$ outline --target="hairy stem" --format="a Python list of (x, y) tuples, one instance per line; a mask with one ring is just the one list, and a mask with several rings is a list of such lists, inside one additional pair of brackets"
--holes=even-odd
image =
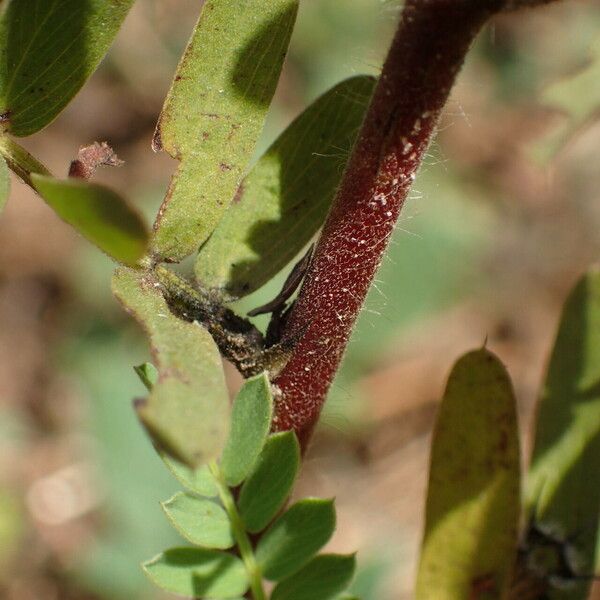
[(218, 486), (219, 497), (228, 516), (232, 527), (232, 532), (248, 575), (253, 600), (266, 600), (267, 597), (264, 590), (259, 566), (256, 561), (253, 548), (242, 521), (231, 493), (224, 480), (218, 465), (214, 463), (209, 466)]
[(435, 131), (439, 116), (467, 52), (475, 36), (490, 16), (504, 7), (502, 0), (407, 0), (399, 26), (341, 185), (326, 222), (297, 301), (283, 332), (283, 339), (298, 339), (291, 358), (274, 382), (279, 390), (274, 426), (278, 430), (294, 429), (305, 448), (340, 362), (354, 324), (384, 252), (419, 165)]

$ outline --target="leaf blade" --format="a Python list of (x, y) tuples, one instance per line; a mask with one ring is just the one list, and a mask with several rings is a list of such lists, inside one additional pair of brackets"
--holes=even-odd
[(272, 435), (268, 439), (260, 455), (255, 468), (241, 488), (238, 505), (240, 514), (248, 531), (255, 533), (265, 528), (283, 505), (288, 497), (298, 472), (300, 461), (300, 451), (297, 439), (293, 432), (285, 432)]
[(292, 574), (305, 565), (330, 539), (335, 529), (336, 518), (333, 500), (313, 499), (303, 499), (292, 506), (280, 517), (276, 520), (260, 539), (256, 551), (256, 559), (265, 578), (274, 581), (279, 581)]
[(195, 497), (189, 494), (179, 492), (166, 502), (161, 503), (163, 509), (169, 520), (182, 536), (195, 545), (204, 547), (224, 550), (232, 547), (235, 543), (232, 533), (229, 519), (223, 508), (213, 501)]
[[(232, 204), (209, 239), (200, 249), (195, 266), (196, 277), (205, 287), (217, 290), (230, 298), (238, 298), (254, 292), (275, 275), (304, 248), (322, 225), (342, 175), (349, 152), (353, 145), (374, 86), (374, 77), (358, 76), (342, 82), (323, 95), (302, 113), (267, 151), (244, 179)], [(339, 156), (347, 150), (347, 155)]]
[(191, 468), (164, 453), (160, 453), (161, 458), (171, 473), (179, 482), (184, 488), (197, 495), (208, 498), (214, 498), (218, 496), (218, 487), (208, 465), (204, 465), (196, 469)]
[(519, 484), (519, 451), (515, 400), (511, 382), (502, 364), (493, 354), (483, 349), (464, 355), (453, 367), (439, 412), (432, 445), (425, 531), (417, 580), (416, 597), (420, 600), (457, 600), (470, 597), (484, 581), (489, 598), (502, 598), (509, 581), (510, 571), (515, 557), (520, 509)]
[(172, 314), (160, 291), (160, 285), (153, 274), (119, 267), (113, 278), (113, 292), (123, 305), (146, 330), (150, 338), (154, 363), (159, 369), (159, 379), (149, 396), (148, 400), (137, 407), (140, 419), (161, 450), (191, 467), (197, 467), (217, 457), (222, 449), (228, 434), (229, 412), (229, 402), (219, 352), (209, 333), (196, 323), (190, 323), (183, 321)]
[(86, 238), (111, 257), (125, 265), (134, 266), (146, 255), (149, 239), (149, 233), (143, 220), (137, 211), (130, 207), (120, 195), (106, 187), (79, 180), (59, 180), (49, 176), (32, 173), (31, 180), (34, 188), (54, 211), (67, 223), (75, 228)]
[(48, 125), (63, 109), (95, 70), (107, 51), (135, 0), (121, 0), (115, 3), (99, 0), (29, 0), (27, 2), (11, 1), (3, 14), (0, 23), (0, 114), (6, 115), (5, 124), (12, 134), (20, 137), (30, 135)]
[(143, 564), (144, 571), (157, 586), (167, 591), (187, 597), (207, 597), (217, 599), (243, 595), (248, 588), (248, 581), (244, 565), (240, 559), (230, 554), (215, 550), (208, 550), (196, 548), (173, 548), (162, 553), (151, 560)]
[(271, 600), (330, 600), (346, 589), (350, 583), (354, 574), (356, 563), (354, 555), (340, 555), (328, 554), (318, 556), (299, 571), (290, 577), (277, 584), (272, 593)]
[(264, 445), (270, 428), (273, 409), (273, 401), (268, 376), (264, 373), (245, 381), (233, 404), (230, 435), (221, 457), (220, 467), (226, 482), (231, 488), (238, 485), (244, 480), (255, 463)]
[(250, 160), (278, 80), (298, 9), (298, 0), (272, 0), (266, 4), (263, 0), (208, 0), (204, 5), (196, 28), (180, 64), (157, 126), (154, 148), (162, 148), (181, 161), (155, 223), (154, 249), (158, 256), (175, 263), (196, 250), (212, 232), (235, 193)]
[[(596, 266), (581, 278), (571, 292), (564, 306), (539, 405), (534, 446), (525, 489), (525, 509), (529, 519), (539, 527), (554, 529), (564, 540), (572, 540), (573, 551), (578, 558), (575, 568), (582, 575), (594, 573), (600, 566), (600, 533), (598, 527), (600, 515), (600, 490), (597, 477), (600, 467), (600, 271)], [(572, 582), (569, 599), (587, 599), (592, 580), (584, 577)]]

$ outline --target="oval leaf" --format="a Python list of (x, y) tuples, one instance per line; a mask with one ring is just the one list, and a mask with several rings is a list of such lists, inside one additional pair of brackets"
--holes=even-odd
[(208, 241), (200, 250), (196, 264), (196, 276), (204, 287), (216, 289), (231, 298), (238, 298), (251, 293), (267, 282), (302, 250), (322, 225), (338, 186), (373, 90), (375, 81), (372, 77), (359, 76), (340, 83), (320, 98), (301, 114), (261, 158), (241, 184), (234, 203), (230, 207)]
[(153, 388), (148, 400), (137, 404), (138, 415), (160, 449), (191, 467), (197, 467), (210, 461), (220, 454), (228, 434), (229, 422), (229, 401), (219, 352), (209, 333), (196, 323), (185, 322), (172, 314), (160, 291), (160, 285), (153, 274), (122, 268), (117, 270), (113, 279), (113, 292), (126, 308), (146, 330), (150, 338), (154, 362), (159, 370), (159, 380)]
[(516, 552), (520, 506), (519, 487), (519, 450), (515, 399), (509, 377), (500, 361), (487, 350), (479, 350), (466, 355), (457, 362), (452, 370), (438, 416), (433, 438), (426, 515), (426, 523), (417, 583), (416, 597), (420, 600), (464, 600), (475, 596), (479, 587), (486, 590), (486, 598), (503, 598)]
[(95, 70), (109, 48), (134, 0), (123, 0), (109, 2), (101, 0), (11, 0), (0, 22), (0, 112), (11, 133), (17, 136), (27, 136), (45, 127), (59, 114)]
[[(595, 268), (579, 281), (566, 302), (539, 405), (534, 448), (526, 488), (526, 507), (531, 524), (536, 525), (538, 530), (551, 531), (555, 536), (564, 540), (570, 554), (578, 557), (571, 566), (577, 579), (570, 581), (569, 599), (587, 599), (592, 580), (588, 576), (600, 570), (600, 552), (596, 552), (600, 539), (600, 484), (598, 478), (600, 471), (600, 270)], [(528, 540), (535, 551), (536, 544)]]
[(0, 213), (5, 205), (9, 195), (10, 191), (10, 176), (9, 172), (8, 167), (5, 160), (0, 155)]
[(279, 77), (298, 9), (298, 0), (206, 0), (198, 24), (180, 64), (157, 126), (154, 149), (163, 148), (180, 162), (156, 222), (154, 243), (156, 254), (170, 261), (177, 261), (196, 251), (212, 232), (235, 194), (251, 158)]
[(71, 225), (90, 241), (117, 261), (130, 266), (136, 265), (146, 254), (149, 235), (145, 224), (138, 212), (128, 205), (122, 197), (107, 187), (78, 180), (58, 180), (51, 177), (31, 173), (31, 180), (34, 187), (52, 209), (66, 222)]
[(285, 432), (270, 436), (265, 445), (254, 470), (242, 486), (239, 499), (239, 511), (248, 531), (255, 533), (260, 531), (266, 527), (284, 504), (291, 491), (297, 475), (300, 463), (300, 448), (294, 432)]
[(218, 496), (218, 487), (208, 465), (204, 465), (196, 469), (191, 468), (185, 465), (173, 458), (163, 453), (160, 453), (161, 457), (165, 463), (167, 467), (178, 481), (188, 490), (198, 495), (209, 498), (213, 498)]
[(227, 549), (235, 545), (228, 517), (224, 509), (215, 502), (204, 498), (198, 498), (186, 493), (178, 493), (169, 500), (162, 503), (163, 509), (171, 522), (181, 535), (193, 544), (208, 548)]
[(335, 529), (336, 518), (333, 500), (315, 499), (305, 499), (296, 503), (277, 519), (261, 538), (256, 550), (256, 557), (262, 572), (267, 579), (278, 581), (294, 573), (310, 560), (330, 539)]
[(274, 589), (270, 600), (329, 600), (334, 598), (348, 587), (354, 575), (356, 564), (355, 555), (341, 555), (329, 554), (316, 557), (303, 568), (295, 574), (279, 583)]
[(155, 584), (166, 591), (184, 596), (197, 598), (206, 597), (217, 599), (243, 595), (248, 588), (248, 581), (245, 568), (241, 560), (233, 555), (221, 551), (190, 548), (175, 548), (166, 551), (143, 565), (144, 571)]
[(246, 381), (237, 396), (232, 406), (231, 429), (229, 438), (222, 455), (220, 465), (226, 483), (231, 487), (239, 485), (246, 477), (254, 465), (263, 447), (270, 429), (273, 406), (273, 401), (268, 376), (264, 373)]

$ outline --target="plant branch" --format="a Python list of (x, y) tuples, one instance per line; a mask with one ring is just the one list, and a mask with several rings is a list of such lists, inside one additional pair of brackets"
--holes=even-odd
[(232, 495), (223, 478), (221, 471), (216, 463), (210, 464), (210, 470), (216, 481), (219, 493), (219, 497), (228, 516), (232, 527), (232, 532), (248, 575), (253, 600), (266, 600), (266, 595), (263, 587), (262, 578), (258, 564), (257, 564), (252, 544), (248, 536)]
[(506, 2), (501, 0), (407, 0), (398, 28), (367, 114), (337, 195), (327, 219), (296, 303), (283, 331), (283, 339), (298, 339), (290, 360), (274, 381), (278, 394), (274, 426), (276, 430), (294, 429), (305, 449), (338, 367), (356, 319), (388, 243), (401, 209), (435, 130), (442, 109), (472, 41), (489, 17), (505, 8)]

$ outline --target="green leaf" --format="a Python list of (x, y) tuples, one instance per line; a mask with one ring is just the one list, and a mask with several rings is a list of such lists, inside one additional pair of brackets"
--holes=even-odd
[(190, 548), (175, 548), (166, 551), (143, 565), (144, 571), (155, 584), (166, 591), (185, 596), (197, 598), (206, 597), (217, 599), (243, 595), (248, 588), (248, 581), (245, 568), (241, 560), (233, 555), (221, 551)]
[(372, 77), (358, 76), (340, 83), (320, 98), (301, 114), (262, 157), (242, 183), (235, 200), (208, 241), (200, 250), (195, 269), (197, 278), (205, 287), (217, 289), (230, 298), (242, 297), (256, 290), (268, 281), (301, 251), (322, 225), (340, 181), (348, 157), (358, 132), (375, 83)]
[(303, 499), (295, 504), (276, 520), (261, 538), (256, 550), (256, 557), (262, 572), (267, 579), (278, 581), (295, 572), (307, 563), (330, 539), (335, 529), (336, 516), (333, 500), (315, 499)]
[(8, 167), (5, 160), (0, 155), (0, 213), (4, 207), (9, 196), (10, 190), (10, 176), (9, 172)]
[(516, 552), (520, 508), (519, 485), (519, 449), (515, 397), (509, 377), (502, 363), (489, 351), (483, 349), (466, 354), (456, 363), (451, 373), (437, 419), (432, 445), (425, 531), (417, 582), (416, 599), (421, 600), (463, 600), (474, 596), (478, 586), (485, 585), (488, 599), (503, 598)]
[(544, 105), (561, 113), (562, 117), (555, 127), (550, 128), (547, 134), (535, 142), (533, 149), (534, 156), (543, 164), (552, 159), (558, 152), (563, 147), (583, 129), (597, 119), (600, 106), (600, 38), (592, 46), (588, 63), (576, 73), (562, 78), (551, 85), (543, 92), (541, 100)]
[(272, 435), (268, 439), (253, 471), (242, 486), (238, 503), (240, 514), (248, 531), (255, 533), (264, 529), (275, 516), (284, 504), (291, 491), (299, 469), (300, 461), (300, 448), (294, 432), (285, 432)]
[(142, 382), (150, 392), (158, 380), (158, 372), (156, 368), (152, 363), (147, 362), (140, 365), (134, 367), (134, 370)]
[(212, 500), (197, 497), (184, 493), (178, 493), (169, 500), (161, 504), (163, 509), (171, 522), (181, 535), (193, 544), (208, 548), (226, 549), (235, 545), (228, 516), (222, 507)]
[(116, 271), (113, 281), (113, 292), (126, 308), (146, 330), (151, 340), (153, 360), (159, 370), (159, 378), (147, 401), (139, 402), (137, 406), (138, 415), (160, 449), (191, 467), (196, 467), (215, 459), (221, 452), (228, 434), (229, 424), (229, 401), (219, 352), (209, 333), (196, 322), (191, 323), (181, 320), (172, 314), (160, 291), (160, 284), (152, 273), (121, 268)]
[(102, 0), (11, 0), (3, 15), (0, 24), (0, 114), (7, 115), (5, 120), (10, 132), (17, 136), (27, 136), (45, 127), (60, 113), (95, 70), (109, 48), (134, 0), (121, 0), (109, 2)]
[[(526, 510), (530, 519), (540, 526), (553, 529), (565, 540), (570, 540), (579, 560), (573, 566), (580, 575), (592, 574), (600, 569), (600, 553), (597, 549), (600, 539), (599, 526), (600, 513), (600, 269), (594, 267), (579, 281), (566, 302), (539, 404), (534, 448), (526, 486)], [(569, 594), (558, 598), (581, 599), (587, 598), (591, 580), (581, 579), (573, 583)]]
[(155, 149), (164, 149), (181, 163), (174, 176), (157, 220), (154, 244), (156, 253), (164, 259), (178, 261), (197, 250), (213, 231), (233, 197), (244, 175), (262, 129), (268, 108), (275, 90), (297, 13), (299, 0), (206, 0), (198, 24), (180, 64), (157, 126), (154, 144)]
[(136, 265), (146, 254), (149, 236), (147, 228), (139, 213), (129, 206), (121, 196), (106, 187), (79, 180), (58, 180), (51, 177), (37, 174), (31, 174), (31, 180), (34, 187), (52, 209), (66, 222), (71, 225), (90, 241), (117, 261), (130, 266)]
[(231, 421), (231, 432), (221, 458), (220, 467), (226, 482), (231, 488), (240, 484), (246, 477), (254, 465), (265, 443), (270, 427), (273, 408), (273, 402), (269, 380), (267, 375), (263, 373), (246, 381), (233, 403)]
[(189, 467), (163, 453), (160, 453), (161, 457), (169, 470), (180, 483), (188, 490), (198, 495), (209, 498), (213, 498), (218, 496), (218, 487), (208, 465), (204, 465), (196, 469), (189, 468)]
[(350, 584), (354, 574), (356, 563), (354, 555), (343, 555), (328, 554), (318, 556), (295, 574), (281, 582), (274, 589), (270, 600), (329, 600), (334, 598)]

